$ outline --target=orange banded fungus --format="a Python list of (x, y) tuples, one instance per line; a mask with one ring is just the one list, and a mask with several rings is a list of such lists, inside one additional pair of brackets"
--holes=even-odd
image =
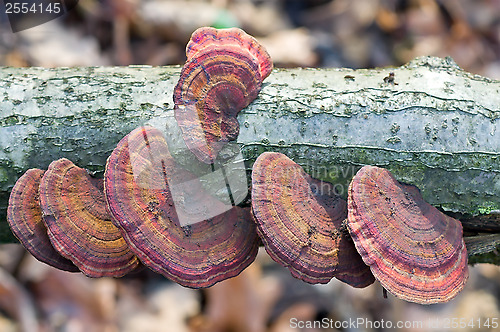
[(51, 163), (40, 182), (40, 204), (42, 209), (44, 222), (47, 227), (49, 237), (55, 249), (63, 256), (69, 259), (86, 275), (90, 277), (97, 277), (110, 276), (117, 277), (122, 276), (136, 268), (140, 262), (129, 249), (118, 228), (114, 226), (104, 198), (103, 185), (103, 180), (90, 177), (87, 171), (74, 165), (70, 160), (62, 158)]
[(460, 222), (442, 213), (434, 207), (424, 201), (418, 188), (398, 182), (388, 170), (374, 166), (364, 166), (357, 173), (350, 184), (348, 202), (348, 222), (349, 230), (357, 249), (375, 277), (387, 291), (404, 300), (424, 304), (447, 302), (462, 290), (468, 277), (467, 253), (462, 236), (462, 226)]
[(369, 269), (363, 262), (351, 242), (341, 230), (343, 220), (347, 217), (347, 203), (336, 195), (333, 185), (312, 178), (297, 164), (281, 153), (265, 152), (258, 157), (254, 164), (252, 172), (252, 206), (259, 234), (269, 255), (276, 261), (289, 269), (293, 276), (310, 283), (328, 283), (333, 276), (355, 287), (366, 287), (374, 281)]
[(7, 220), (12, 231), (23, 246), (36, 258), (42, 262), (62, 270), (73, 272), (80, 270), (69, 260), (60, 255), (53, 247), (47, 234), (47, 229), (43, 223), (42, 212), (39, 200), (39, 184), (45, 172), (39, 169), (29, 169), (19, 178), (11, 191), (7, 213)]
[[(107, 161), (105, 176), (105, 192), (109, 207), (130, 247), (145, 265), (157, 272), (184, 286), (194, 288), (208, 287), (220, 281), (237, 275), (255, 259), (258, 247), (258, 237), (249, 210), (235, 206), (228, 209), (219, 201), (206, 193), (195, 175), (178, 166), (170, 155), (165, 139), (160, 131), (151, 127), (141, 127), (134, 130), (121, 140)], [(171, 184), (184, 184), (184, 189), (172, 195)], [(209, 212), (214, 209), (226, 212), (210, 217)], [(181, 215), (191, 221), (181, 224), (180, 219)]]
[(272, 62), (266, 51), (255, 39), (239, 29), (235, 28), (218, 30), (213, 28), (200, 28), (194, 32), (186, 48), (187, 60), (181, 72), (180, 78), (174, 90), (174, 111), (176, 119), (187, 147), (201, 161), (208, 164), (213, 163), (222, 147), (229, 141), (235, 140), (239, 133), (239, 125), (236, 118), (238, 113), (256, 98), (261, 88), (262, 82), (270, 73), (272, 68)]

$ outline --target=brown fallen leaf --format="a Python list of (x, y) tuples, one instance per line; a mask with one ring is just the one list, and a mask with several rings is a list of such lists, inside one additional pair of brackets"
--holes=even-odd
[(32, 299), (28, 293), (18, 281), (2, 268), (0, 268), (0, 308), (7, 313), (18, 322), (19, 331), (31, 332), (38, 331), (38, 321), (37, 321), (35, 308)]
[(262, 274), (260, 266), (256, 263), (253, 263), (237, 277), (231, 278), (217, 284), (211, 287), (206, 290), (206, 307), (204, 313), (191, 319), (189, 324), (193, 332), (262, 332), (266, 331), (266, 323), (270, 314), (271, 309), (281, 292), (281, 288), (274, 279), (262, 279)]

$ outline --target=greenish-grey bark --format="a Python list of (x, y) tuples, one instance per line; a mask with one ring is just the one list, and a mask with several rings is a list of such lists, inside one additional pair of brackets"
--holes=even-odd
[[(253, 160), (263, 151), (280, 151), (300, 163), (314, 176), (335, 183), (340, 193), (345, 195), (349, 180), (362, 165), (369, 164), (386, 167), (401, 181), (417, 185), (422, 191), (424, 198), (432, 204), (448, 211), (474, 216), (500, 209), (500, 82), (464, 72), (449, 59), (425, 57), (417, 59), (402, 67), (367, 70), (333, 69), (298, 69), (276, 70), (266, 79), (259, 97), (239, 114), (240, 134), (237, 141), (250, 169)], [(169, 128), (170, 140), (182, 144), (174, 135), (177, 131), (173, 114), (172, 94), (180, 71), (180, 67), (159, 67), (131, 66), (127, 67), (66, 68), (0, 68), (0, 242), (12, 241), (12, 236), (6, 227), (5, 212), (10, 190), (19, 176), (30, 167), (46, 168), (52, 160), (64, 157), (102, 176), (106, 159), (120, 139), (137, 126), (147, 123)], [(175, 157), (187, 163), (191, 157), (181, 153)]]

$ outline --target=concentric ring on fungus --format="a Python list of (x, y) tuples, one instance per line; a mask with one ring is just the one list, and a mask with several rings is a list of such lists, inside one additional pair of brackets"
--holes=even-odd
[(467, 254), (462, 235), (462, 227), (460, 222), (442, 213), (424, 201), (417, 187), (400, 183), (385, 169), (372, 166), (365, 166), (357, 172), (350, 185), (348, 203), (348, 222), (350, 233), (358, 250), (366, 264), (370, 266), (372, 273), (382, 286), (397, 297), (407, 301), (425, 304), (447, 302), (462, 290), (468, 277)]
[(101, 277), (105, 276), (120, 277), (136, 268), (140, 262), (129, 249), (118, 228), (113, 225), (110, 214), (105, 201), (103, 189), (103, 180), (92, 178), (85, 169), (76, 166), (70, 161), (64, 158), (51, 162), (40, 183), (40, 204), (42, 209), (44, 222), (47, 227), (50, 240), (55, 248), (60, 254), (69, 259), (86, 275), (90, 277)]
[(7, 212), (7, 220), (13, 233), (24, 247), (36, 258), (40, 261), (59, 269), (71, 272), (78, 272), (79, 270), (72, 262), (59, 254), (53, 247), (47, 234), (47, 229), (43, 222), (42, 213), (39, 200), (39, 185), (45, 171), (38, 169), (29, 169), (18, 179), (11, 192)]
[(239, 133), (239, 125), (236, 118), (238, 113), (256, 98), (261, 88), (262, 81), (270, 74), (272, 67), (271, 59), (263, 47), (253, 38), (238, 28), (224, 29), (218, 29), (203, 27), (194, 32), (186, 48), (187, 60), (183, 68), (178, 82), (174, 90), (174, 111), (176, 119), (187, 147), (201, 161), (208, 164), (213, 163), (222, 147), (229, 141), (236, 139)]
[(238, 28), (218, 29), (210, 27), (203, 27), (194, 31), (186, 48), (186, 55), (188, 60), (195, 58), (201, 53), (205, 53), (213, 49), (223, 48), (226, 49), (236, 49), (242, 52), (244, 51), (250, 53), (257, 62), (261, 79), (265, 79), (272, 71), (273, 65), (269, 55), (263, 46), (254, 38), (242, 30)]
[(328, 283), (333, 276), (355, 287), (366, 287), (375, 281), (370, 269), (365, 265), (350, 239), (341, 230), (343, 221), (347, 216), (347, 203), (336, 195), (333, 184), (312, 178), (297, 164), (281, 153), (265, 152), (258, 157), (253, 166), (252, 175), (252, 206), (259, 234), (269, 255), (276, 261), (289, 269), (293, 276), (309, 283)]
[[(249, 209), (234, 207), (228, 209), (219, 201), (205, 192), (196, 176), (178, 166), (170, 155), (164, 137), (159, 130), (151, 127), (141, 127), (134, 130), (121, 140), (107, 161), (105, 176), (105, 192), (110, 209), (131, 248), (146, 266), (184, 286), (195, 288), (208, 287), (220, 281), (237, 275), (255, 259), (258, 248), (258, 237)], [(189, 215), (199, 222), (180, 225), (178, 213)], [(169, 187), (171, 183), (184, 184), (184, 192), (177, 192), (174, 198)], [(204, 219), (203, 217), (207, 211), (215, 208), (225, 212), (212, 218)]]

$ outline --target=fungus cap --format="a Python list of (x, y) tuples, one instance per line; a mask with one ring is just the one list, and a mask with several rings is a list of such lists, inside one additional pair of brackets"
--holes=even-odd
[(241, 53), (244, 51), (249, 53), (257, 63), (259, 68), (259, 72), (262, 80), (270, 75), (273, 65), (269, 55), (263, 46), (253, 37), (249, 35), (241, 29), (237, 28), (218, 29), (210, 27), (200, 27), (192, 35), (186, 49), (186, 55), (188, 60), (196, 57), (198, 53), (206, 53), (208, 50), (220, 48), (229, 49), (239, 49)]
[[(160, 131), (151, 127), (140, 127), (130, 133), (120, 141), (107, 162), (105, 176), (105, 192), (109, 207), (131, 248), (146, 266), (184, 286), (194, 288), (208, 287), (220, 281), (237, 275), (255, 259), (258, 248), (258, 237), (249, 210), (237, 207), (226, 207), (219, 201), (205, 192), (196, 176), (178, 166), (170, 155), (165, 139)], [(177, 191), (174, 198), (169, 187), (172, 183), (185, 183), (185, 191)], [(185, 225), (180, 224), (178, 214), (190, 215), (192, 222)], [(206, 217), (214, 209), (225, 212), (213, 217)]]
[(90, 277), (99, 277), (108, 276), (117, 277), (122, 276), (136, 268), (140, 262), (129, 249), (118, 228), (114, 226), (104, 198), (103, 185), (103, 180), (92, 178), (85, 169), (76, 166), (69, 160), (64, 158), (55, 161), (50, 164), (40, 183), (40, 200), (44, 222), (47, 227), (49, 237), (54, 247), (60, 254), (69, 259), (86, 275)]
[(375, 278), (381, 282), (382, 286), (397, 297), (412, 302), (426, 304), (446, 302), (458, 294), (463, 288), (468, 277), (467, 254), (462, 235), (462, 227), (460, 222), (442, 213), (424, 201), (418, 188), (398, 182), (388, 170), (372, 166), (363, 166), (354, 177), (349, 187), (348, 206), (348, 226), (356, 247), (364, 261), (370, 267)]
[(208, 164), (213, 163), (222, 147), (229, 141), (235, 140), (239, 133), (239, 125), (236, 118), (238, 113), (256, 98), (261, 88), (262, 80), (269, 74), (272, 67), (272, 63), (268, 54), (256, 40), (241, 30), (236, 28), (219, 30), (212, 28), (200, 28), (193, 33), (192, 38), (187, 47), (187, 60), (183, 68), (178, 82), (174, 90), (174, 113), (187, 147), (201, 161)]
[(334, 187), (331, 183), (319, 181), (306, 174), (303, 168), (281, 153), (265, 152), (258, 157), (253, 166), (252, 175), (252, 206), (259, 234), (269, 255), (276, 261), (289, 269), (293, 276), (310, 283), (328, 283), (333, 276), (356, 287), (365, 287), (374, 281), (369, 269), (363, 262), (353, 245), (341, 230), (342, 222), (347, 217), (346, 202), (336, 195)]
[(43, 223), (42, 212), (39, 200), (39, 185), (45, 171), (38, 169), (29, 169), (18, 179), (11, 192), (7, 212), (7, 220), (13, 233), (24, 247), (36, 258), (40, 261), (59, 269), (71, 272), (78, 272), (79, 270), (71, 261), (63, 257), (54, 249), (47, 234), (47, 229)]

